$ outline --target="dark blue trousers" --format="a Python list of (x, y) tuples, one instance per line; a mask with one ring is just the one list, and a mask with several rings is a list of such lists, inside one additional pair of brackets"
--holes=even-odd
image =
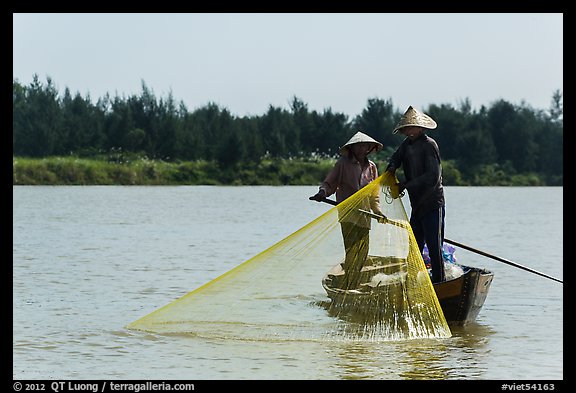
[(432, 282), (437, 283), (445, 280), (444, 265), (442, 255), (442, 249), (444, 238), (444, 227), (445, 211), (444, 206), (426, 213), (423, 217), (417, 219), (413, 217), (410, 218), (410, 223), (421, 253), (426, 243), (429, 253), (432, 272)]

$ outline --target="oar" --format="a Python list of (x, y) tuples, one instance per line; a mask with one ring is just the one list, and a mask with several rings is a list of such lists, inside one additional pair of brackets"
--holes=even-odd
[(536, 274), (550, 279), (558, 282), (563, 283), (563, 281), (554, 277), (547, 275), (543, 273), (511, 261), (485, 252), (466, 245), (446, 238), (444, 238), (444, 241), (451, 244), (473, 252), (493, 259), (507, 264), (516, 267)]
[[(323, 198), (320, 200), (319, 201), (327, 203), (331, 205), (335, 205), (334, 206), (338, 205), (338, 202), (335, 201), (327, 198)], [(309, 199), (314, 200), (316, 199), (309, 198)]]
[[(558, 282), (563, 283), (563, 281), (554, 277), (547, 275), (543, 273), (511, 261), (488, 253), (455, 241), (445, 238), (444, 239), (445, 243), (446, 242), (470, 251), (493, 259), (507, 264), (530, 272), (550, 279)], [(323, 198), (321, 201), (335, 206), (339, 204), (335, 201), (331, 200), (327, 198)], [(362, 212), (367, 213), (372, 216), (376, 218), (380, 218), (379, 215), (361, 210)]]
[[(395, 220), (390, 219), (385, 216), (361, 209), (356, 209), (356, 210), (373, 218), (379, 220), (384, 219), (384, 222), (393, 225), (401, 227), (406, 228), (406, 224), (403, 223)], [(335, 201), (327, 198), (324, 198), (319, 201), (321, 201), (335, 206), (339, 203)], [(314, 200), (316, 199), (311, 199)]]

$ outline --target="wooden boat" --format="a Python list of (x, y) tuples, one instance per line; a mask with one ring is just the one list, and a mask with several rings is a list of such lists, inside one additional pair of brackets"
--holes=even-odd
[(484, 304), (487, 295), (494, 276), (492, 272), (485, 269), (460, 265), (464, 272), (462, 276), (433, 285), (443, 311), (446, 320), (450, 323), (464, 324), (475, 320)]
[[(327, 272), (321, 282), (331, 301), (330, 307), (341, 309), (352, 308), (354, 312), (368, 313), (377, 312), (377, 307), (382, 307), (381, 299), (385, 293), (389, 302), (391, 292), (383, 292), (383, 287), (375, 287), (367, 284), (377, 273), (383, 273), (391, 276), (401, 274), (407, 265), (405, 260), (398, 258), (384, 258), (369, 257), (369, 263), (361, 269), (359, 280), (360, 286), (354, 290), (343, 289), (344, 272), (340, 263)], [(460, 276), (433, 285), (441, 307), (448, 323), (462, 325), (475, 320), (484, 303), (493, 279), (493, 273), (485, 269), (455, 264), (464, 271)], [(387, 285), (401, 285), (400, 281), (386, 284)]]

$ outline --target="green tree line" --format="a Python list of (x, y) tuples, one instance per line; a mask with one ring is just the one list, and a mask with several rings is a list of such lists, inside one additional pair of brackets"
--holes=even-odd
[[(122, 155), (134, 155), (169, 162), (201, 161), (213, 163), (219, 170), (228, 171), (247, 165), (259, 165), (264, 160), (276, 159), (283, 160), (337, 157), (338, 145), (345, 143), (356, 131), (361, 130), (383, 143), (386, 148), (373, 158), (382, 165), (403, 139), (402, 135), (391, 132), (406, 108), (394, 108), (392, 99), (370, 98), (361, 113), (353, 117), (327, 109), (320, 111), (312, 110), (299, 98), (293, 96), (288, 109), (270, 106), (263, 115), (239, 117), (211, 102), (191, 112), (182, 101), (177, 102), (172, 95), (157, 98), (142, 80), (142, 92), (138, 95), (110, 97), (109, 93), (94, 102), (89, 95), (72, 94), (67, 87), (61, 95), (49, 76), (43, 84), (36, 74), (28, 86), (13, 80), (13, 155), (19, 157), (41, 158), (54, 156), (105, 157), (122, 161)], [(552, 93), (550, 109), (535, 109), (524, 103), (517, 106), (502, 99), (474, 111), (468, 98), (457, 107), (448, 104), (434, 105), (421, 109), (437, 121), (438, 128), (428, 133), (438, 142), (443, 160), (445, 185), (485, 185), (516, 176), (524, 177), (524, 183), (538, 185), (563, 185), (563, 100), (561, 90)]]

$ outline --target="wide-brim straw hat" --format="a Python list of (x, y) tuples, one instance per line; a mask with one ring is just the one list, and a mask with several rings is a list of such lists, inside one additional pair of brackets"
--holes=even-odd
[(374, 149), (371, 151), (379, 151), (383, 149), (383, 144), (377, 141), (371, 137), (361, 132), (357, 132), (357, 133), (353, 135), (349, 141), (345, 143), (341, 148), (340, 146), (339, 153), (342, 155), (347, 155), (348, 151), (348, 147), (353, 144), (360, 143), (371, 143), (374, 145)]
[(395, 134), (402, 128), (410, 126), (415, 126), (424, 128), (429, 129), (434, 129), (437, 127), (437, 123), (429, 116), (423, 113), (418, 111), (411, 106), (409, 107), (401, 118), (392, 133)]

